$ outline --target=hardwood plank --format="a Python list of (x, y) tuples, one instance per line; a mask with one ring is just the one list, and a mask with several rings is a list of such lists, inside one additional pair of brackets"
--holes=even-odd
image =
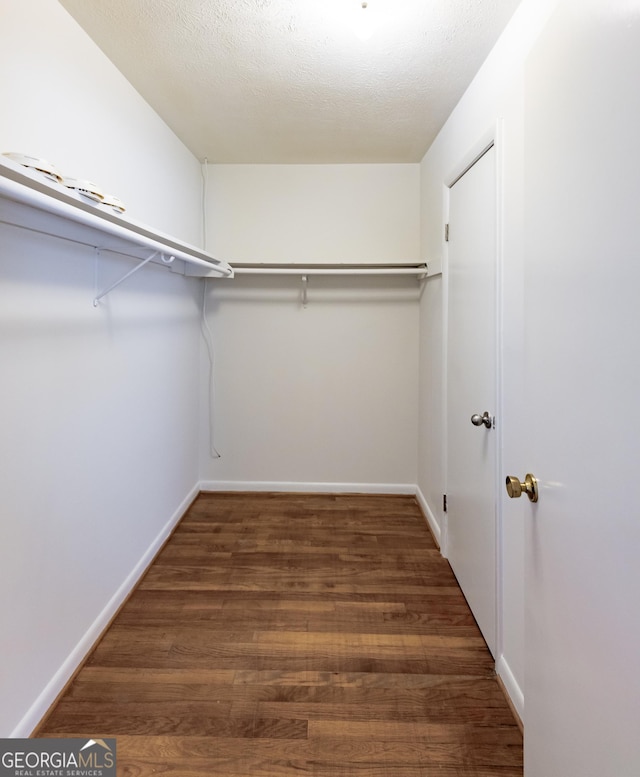
[[(408, 688), (431, 688), (440, 683), (447, 683), (448, 688), (453, 688), (455, 683), (461, 679), (466, 680), (467, 676), (455, 677), (457, 676), (426, 674), (354, 672), (274, 671), (239, 670), (234, 672), (233, 685), (262, 685), (277, 686), (281, 685), (334, 687), (403, 689)], [(471, 677), (471, 681), (475, 682), (479, 678)], [(492, 681), (492, 675), (488, 679)]]
[(100, 736), (118, 738), (122, 735), (132, 735), (140, 737), (173, 736), (190, 735), (194, 736), (247, 738), (307, 738), (307, 720), (297, 720), (234, 717), (229, 715), (229, 707), (205, 710), (196, 706), (194, 710), (178, 709), (172, 714), (160, 714), (157, 704), (139, 705), (132, 711), (127, 709), (97, 710), (95, 703), (90, 706), (75, 701), (70, 707), (63, 701), (58, 712), (47, 725), (45, 736), (68, 735), (68, 731), (100, 732)]
[[(224, 622), (227, 633), (247, 634), (258, 631), (271, 630), (294, 632), (338, 632), (345, 633), (440, 635), (444, 636), (473, 638), (477, 636), (477, 625), (468, 612), (456, 613), (403, 613), (402, 617), (395, 617), (399, 614), (368, 610), (342, 614), (330, 605), (319, 606), (314, 612), (298, 605), (274, 612), (273, 608), (251, 608), (227, 610), (224, 619), (217, 609), (214, 613), (210, 608), (190, 607), (175, 608), (171, 615), (173, 627), (184, 629), (196, 628), (202, 631), (221, 632)], [(125, 613), (119, 622), (120, 626), (136, 626), (163, 627), (166, 623), (169, 610), (165, 609), (159, 614), (152, 609)]]
[[(361, 769), (382, 765), (399, 768), (420, 768), (428, 760), (437, 762), (440, 769), (464, 767), (469, 762), (471, 750), (477, 750), (478, 756), (474, 758), (478, 766), (521, 767), (521, 758), (518, 752), (518, 742), (514, 740), (513, 746), (502, 747), (494, 742), (468, 739), (466, 730), (459, 729), (455, 738), (448, 736), (438, 738), (433, 730), (430, 737), (384, 742), (369, 739), (365, 746), (357, 739), (325, 739), (295, 740), (274, 739), (268, 740), (250, 739), (240, 744), (237, 739), (216, 739), (173, 737), (163, 737), (162, 759), (181, 760), (203, 768), (212, 763), (230, 764), (241, 755), (245, 764), (258, 766), (266, 762), (286, 764), (305, 774), (309, 765), (340, 768), (345, 764), (359, 765)], [(142, 744), (128, 737), (122, 742), (118, 742), (119, 751), (146, 760), (159, 761), (156, 745), (149, 740)]]
[(332, 777), (522, 777), (522, 736), (496, 681), (493, 663), (449, 566), (440, 556), (413, 497), (233, 493), (200, 495), (87, 662), (37, 732), (41, 736), (117, 736), (119, 774), (137, 777), (161, 773), (167, 777), (290, 777), (301, 774)]
[[(264, 682), (260, 683), (238, 682), (217, 683), (198, 678), (195, 671), (171, 678), (167, 672), (162, 683), (159, 672), (141, 677), (129, 674), (119, 677), (113, 672), (98, 679), (93, 675), (76, 682), (67, 696), (67, 700), (99, 702), (105, 706), (110, 703), (124, 705), (131, 712), (131, 704), (157, 702), (174, 702), (173, 709), (178, 710), (181, 703), (195, 709), (195, 704), (200, 703), (205, 713), (207, 705), (236, 701), (246, 704), (257, 704), (260, 710), (268, 703), (281, 710), (285, 704), (314, 706), (314, 710), (304, 718), (333, 717), (344, 719), (344, 710), (351, 708), (351, 720), (361, 719), (364, 707), (368, 705), (379, 711), (378, 717), (390, 718), (397, 713), (404, 719), (410, 716), (427, 718), (431, 707), (441, 716), (447, 709), (462, 715), (464, 710), (480, 706), (484, 709), (502, 711), (504, 697), (491, 678), (459, 677), (454, 680), (445, 676), (423, 675), (420, 682), (392, 684), (384, 681), (385, 675), (379, 675), (382, 681), (356, 684), (321, 683), (305, 684)], [(285, 716), (300, 718), (298, 712)], [(328, 704), (332, 708), (323, 713)], [(377, 718), (367, 713), (366, 717)], [(278, 717), (274, 713), (267, 717)]]

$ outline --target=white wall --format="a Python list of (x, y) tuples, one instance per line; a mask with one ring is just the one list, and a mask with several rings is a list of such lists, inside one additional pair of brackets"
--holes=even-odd
[(357, 164), (353, 165), (208, 165), (208, 248), (214, 254), (230, 262), (302, 263), (413, 263), (420, 261), (419, 192), (419, 164)]
[[(424, 158), (421, 166), (422, 252), (429, 263), (444, 261), (445, 275), (428, 280), (421, 307), (420, 416), (418, 483), (440, 532), (446, 537), (446, 516), (442, 511), (442, 494), (446, 493), (445, 452), (445, 389), (434, 376), (444, 374), (444, 343), (446, 339), (446, 253), (443, 237), (446, 198), (445, 187), (451, 175), (488, 132), (495, 135), (502, 172), (499, 177), (502, 194), (500, 210), (502, 304), (500, 309), (503, 361), (501, 368), (503, 406), (496, 409), (501, 446), (499, 466), (508, 468), (519, 460), (522, 426), (520, 408), (523, 374), (522, 336), (523, 218), (523, 67), (527, 54), (556, 5), (557, 0), (523, 0), (501, 38)], [(500, 617), (502, 624), (499, 640), (497, 667), (521, 716), (524, 703), (524, 635), (523, 522), (515, 519), (512, 505), (508, 522), (501, 522), (500, 534), (502, 573)], [(500, 487), (499, 520), (506, 495)]]
[(10, 0), (0, 0), (1, 25), (0, 70), (0, 152), (19, 152), (47, 159), (68, 176), (93, 181), (125, 202), (130, 217), (193, 244), (201, 245), (200, 167), (198, 162), (68, 14), (55, 0), (29, 0), (17, 3)]
[[(213, 487), (286, 487), (291, 488), (404, 486), (415, 484), (417, 451), (418, 284), (416, 279), (310, 277), (308, 308), (301, 307), (301, 277), (241, 277), (210, 287), (208, 312), (216, 343), (215, 442), (223, 457), (217, 461), (208, 455), (208, 434), (204, 428), (202, 478)], [(207, 229), (209, 250), (224, 259), (238, 262), (307, 263), (419, 262), (419, 164), (409, 165), (208, 165)]]
[[(432, 530), (442, 549), (444, 523), (442, 515), (443, 496), (446, 492), (444, 467), (445, 457), (444, 445), (445, 441), (444, 362), (443, 322), (445, 313), (442, 275), (433, 275), (426, 279), (420, 302), (419, 367), (418, 442), (417, 482), (423, 508), (427, 513)], [(426, 256), (430, 267), (434, 262), (433, 256)], [(429, 213), (423, 213), (423, 223), (430, 218)]]
[[(1, 492), (0, 555), (0, 735), (28, 735), (98, 634), (192, 493), (198, 477), (199, 283), (157, 268), (146, 268), (93, 309), (94, 261), (91, 249), (4, 225), (0, 227), (0, 461)], [(128, 203), (131, 216), (191, 242), (200, 242), (200, 170), (196, 161), (54, 0), (0, 1), (0, 151), (18, 151), (48, 158), (68, 174), (93, 179)], [(133, 266), (125, 258), (105, 257), (100, 262), (100, 281), (107, 283)]]
[(207, 439), (203, 439), (203, 479), (234, 488), (247, 483), (252, 487), (337, 488), (368, 487), (375, 491), (384, 485), (410, 486), (416, 482), (417, 439), (418, 287), (416, 279), (346, 279), (310, 277), (307, 309), (302, 307), (300, 277), (254, 278), (243, 276), (228, 284), (210, 286), (208, 309), (216, 343), (215, 443), (223, 457), (215, 461), (207, 455)]

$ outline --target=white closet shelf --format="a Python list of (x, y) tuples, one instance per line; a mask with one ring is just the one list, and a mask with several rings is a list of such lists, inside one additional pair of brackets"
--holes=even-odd
[(162, 233), (152, 228), (135, 222), (99, 204), (84, 200), (80, 194), (4, 157), (0, 157), (0, 222), (89, 246), (99, 250), (118, 253), (138, 260), (151, 261), (188, 276), (203, 277), (233, 277), (233, 270), (230, 265), (193, 246)]

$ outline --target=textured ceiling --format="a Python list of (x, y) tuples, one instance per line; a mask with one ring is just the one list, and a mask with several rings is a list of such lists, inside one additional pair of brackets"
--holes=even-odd
[[(419, 162), (489, 52), (521, 0), (369, 0), (364, 10), (361, 0), (59, 0), (197, 157), (218, 163), (306, 163)], [(367, 19), (374, 32), (366, 41), (358, 37), (354, 28)]]

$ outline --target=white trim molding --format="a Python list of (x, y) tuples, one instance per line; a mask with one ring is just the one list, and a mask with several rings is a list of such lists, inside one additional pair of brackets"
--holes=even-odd
[(524, 692), (516, 680), (514, 675), (509, 666), (504, 654), (501, 654), (496, 663), (496, 672), (501, 679), (513, 706), (521, 721), (524, 722)]
[(417, 500), (426, 518), (428, 524), (441, 552), (442, 552), (442, 535), (441, 528), (435, 517), (435, 516), (419, 486), (416, 486), (415, 492)]
[(343, 483), (315, 482), (247, 481), (200, 481), (200, 490), (204, 492), (218, 492), (222, 491), (245, 492), (317, 493), (336, 493), (345, 494), (352, 493), (365, 494), (416, 495), (416, 484)]

